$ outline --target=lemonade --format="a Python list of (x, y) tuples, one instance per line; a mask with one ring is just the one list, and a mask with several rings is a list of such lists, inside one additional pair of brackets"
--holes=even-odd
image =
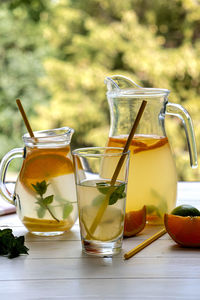
[[(122, 247), (125, 213), (125, 206), (127, 190), (128, 171), (129, 161), (129, 151), (123, 151), (123, 148), (101, 147), (78, 148), (72, 152), (75, 170), (76, 185), (78, 204), (80, 231), (81, 235), (82, 249), (86, 254), (99, 256), (102, 257), (111, 257), (117, 254), (121, 251)], [(123, 168), (119, 167), (119, 163), (123, 160)]]
[[(176, 196), (177, 182), (176, 171), (167, 137), (135, 135), (130, 146), (130, 159), (128, 183), (126, 208), (126, 212), (138, 210), (142, 208), (145, 204), (147, 211), (147, 221), (151, 224), (162, 224), (164, 213), (169, 212), (175, 207), (176, 201)], [(128, 136), (119, 136), (117, 137), (110, 137), (108, 143), (108, 147), (124, 147), (127, 137)]]
[[(92, 251), (93, 243), (103, 242), (107, 243), (118, 240), (122, 239), (124, 223), (125, 207), (126, 188), (126, 184), (118, 181), (115, 185), (111, 187), (109, 183), (102, 180), (85, 180), (77, 185), (77, 194), (79, 206), (79, 218), (81, 231), (81, 235), (86, 248)], [(104, 205), (105, 208), (104, 213), (95, 226), (94, 225), (96, 216)]]
[(21, 171), (16, 184), (14, 197), (17, 205), (17, 212), (20, 218), (29, 231), (35, 234), (45, 235), (45, 233), (50, 233), (53, 235), (62, 233), (70, 229), (73, 225), (77, 217), (77, 205), (75, 184), (74, 177), (74, 170), (70, 155), (70, 146), (63, 146), (65, 147), (49, 148), (40, 148), (34, 147), (32, 148), (26, 147), (26, 152)]

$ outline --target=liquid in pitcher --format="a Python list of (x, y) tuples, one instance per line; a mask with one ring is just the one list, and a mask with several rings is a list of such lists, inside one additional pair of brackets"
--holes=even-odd
[[(130, 146), (130, 160), (126, 208), (126, 212), (137, 210), (141, 209), (145, 204), (147, 211), (147, 222), (150, 224), (162, 224), (164, 213), (170, 212), (175, 207), (176, 201), (177, 180), (176, 171), (170, 147), (166, 137), (135, 135)], [(108, 143), (108, 147), (124, 147), (128, 136), (120, 136), (118, 137), (110, 137)]]
[(59, 233), (69, 230), (73, 225), (77, 217), (77, 205), (73, 165), (70, 156), (70, 150), (69, 146), (58, 148), (52, 148), (42, 149), (36, 147), (34, 148), (26, 148), (26, 154), (20, 174), (16, 184), (15, 193), (15, 199), (17, 206), (17, 211), (23, 223), (30, 232), (37, 234), (47, 233), (52, 232), (52, 234)]

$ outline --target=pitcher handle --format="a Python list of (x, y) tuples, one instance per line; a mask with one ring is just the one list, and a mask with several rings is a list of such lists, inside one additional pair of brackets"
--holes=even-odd
[(197, 154), (195, 137), (194, 132), (192, 121), (192, 120), (188, 112), (184, 107), (179, 104), (171, 103), (167, 103), (166, 106), (166, 114), (175, 116), (179, 118), (182, 122), (184, 126), (189, 151), (190, 159), (190, 164), (192, 168), (197, 168), (198, 166)]
[(14, 196), (7, 188), (5, 182), (7, 170), (10, 163), (14, 158), (21, 158), (23, 157), (24, 149), (22, 148), (15, 148), (8, 152), (2, 159), (0, 165), (0, 193), (3, 198), (9, 202), (9, 203), (14, 204), (13, 196)]

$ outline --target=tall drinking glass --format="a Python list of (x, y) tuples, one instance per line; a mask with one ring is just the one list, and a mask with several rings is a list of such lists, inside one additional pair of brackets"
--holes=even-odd
[[(79, 219), (82, 245), (83, 251), (89, 254), (99, 256), (112, 256), (120, 252), (122, 247), (123, 232), (124, 226), (125, 210), (127, 183), (129, 159), (129, 152), (123, 153), (123, 148), (103, 147), (93, 147), (89, 148), (78, 149), (72, 152), (74, 161), (77, 195), (78, 199)], [(116, 180), (113, 181), (113, 175), (119, 161), (122, 156), (124, 156), (124, 161)]]

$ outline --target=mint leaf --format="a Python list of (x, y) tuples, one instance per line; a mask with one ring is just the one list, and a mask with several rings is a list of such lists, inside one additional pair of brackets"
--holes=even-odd
[(37, 182), (35, 186), (35, 184), (32, 184), (33, 187), (37, 193), (41, 196), (45, 194), (47, 190), (48, 185), (44, 179), (42, 182)]
[(126, 193), (124, 191), (123, 193), (119, 195), (119, 199), (122, 199), (126, 197)]
[(45, 205), (51, 204), (53, 201), (54, 196), (53, 195), (49, 195), (51, 196), (48, 196), (44, 198), (43, 197), (42, 203)]
[(115, 193), (119, 193), (117, 194), (122, 195), (123, 191), (124, 193), (125, 188), (125, 184), (122, 184), (120, 185), (116, 188)]
[(24, 244), (24, 236), (19, 236), (21, 237), (15, 237), (12, 242), (12, 247), (10, 248), (10, 252), (8, 256), (10, 258), (14, 258), (20, 255), (21, 254), (28, 254), (28, 250), (29, 250)]
[(158, 208), (154, 205), (148, 205), (146, 206), (147, 214), (151, 215), (154, 214), (155, 214), (159, 217), (161, 217), (160, 210), (159, 212), (159, 208)]
[(54, 195), (46, 196), (48, 197), (43, 198), (43, 195), (46, 193), (48, 185), (44, 179), (42, 182), (38, 182), (35, 184), (31, 184), (32, 186), (35, 190), (37, 194), (39, 194), (40, 197), (36, 197), (37, 201), (35, 202), (42, 207), (37, 210), (37, 214), (39, 218), (43, 218), (45, 213), (42, 209), (46, 209), (49, 212), (53, 219), (55, 219), (58, 223), (59, 221), (54, 214), (48, 205), (52, 203), (53, 201)]
[(105, 194), (107, 194), (111, 187), (108, 183), (104, 182), (98, 182), (100, 183), (96, 183), (97, 189), (98, 189), (100, 193)]
[(20, 255), (21, 254), (28, 254), (28, 250), (29, 250), (24, 244), (24, 236), (16, 237), (13, 235), (12, 230), (13, 229), (3, 229), (5, 230), (0, 230), (0, 255), (6, 255), (10, 258), (14, 258)]
[(43, 218), (45, 214), (45, 208), (41, 206), (37, 209), (37, 214), (39, 218)]
[(109, 199), (109, 205), (112, 205), (116, 203), (119, 198), (117, 194), (116, 193), (112, 193)]
[(146, 205), (147, 214), (151, 214), (157, 210), (157, 207), (154, 205)]
[[(118, 200), (118, 199), (122, 199), (122, 198), (126, 197), (126, 193), (124, 192), (125, 188), (125, 184), (124, 183), (119, 185), (120, 186), (112, 186), (107, 184), (109, 183), (105, 182), (99, 182), (101, 183), (96, 183), (97, 187), (97, 188), (99, 191), (101, 193), (105, 195), (110, 192), (114, 189), (114, 190), (111, 194), (109, 198), (109, 205), (111, 205), (115, 204)], [(93, 205), (98, 205), (102, 202), (104, 198), (100, 198), (101, 195), (98, 195), (93, 201)]]
[[(45, 197), (43, 195), (46, 193), (48, 185), (44, 179), (42, 182), (37, 182), (36, 184), (32, 184), (32, 186), (36, 192), (39, 196), (36, 197), (37, 201), (36, 202), (39, 206), (39, 208), (37, 210), (37, 215), (39, 218), (43, 218), (46, 210), (48, 211), (52, 218), (59, 222), (59, 219), (57, 219), (52, 207), (49, 205), (54, 201), (54, 195), (50, 195)], [(55, 200), (58, 201), (62, 203), (61, 207), (63, 208), (63, 219), (66, 219), (72, 211), (73, 210), (73, 206), (71, 202), (67, 201), (66, 203), (66, 199), (60, 198), (62, 197), (55, 196), (56, 197)]]
[(73, 209), (73, 205), (69, 202), (68, 202), (64, 205), (63, 212), (63, 219), (66, 219), (72, 211)]
[(122, 184), (120, 185), (116, 187), (115, 186), (115, 191), (110, 195), (109, 204), (110, 205), (116, 204), (115, 203), (119, 200), (117, 199), (121, 199), (125, 197), (126, 195), (124, 191), (125, 189), (125, 184)]
[(0, 255), (7, 255), (9, 252), (9, 250), (11, 246), (11, 242), (14, 237), (13, 233), (12, 235), (12, 230), (10, 229), (3, 229), (5, 230), (0, 230)]
[(0, 230), (0, 238), (2, 238), (4, 236), (13, 236), (12, 231), (12, 229), (3, 229), (5, 230)]

